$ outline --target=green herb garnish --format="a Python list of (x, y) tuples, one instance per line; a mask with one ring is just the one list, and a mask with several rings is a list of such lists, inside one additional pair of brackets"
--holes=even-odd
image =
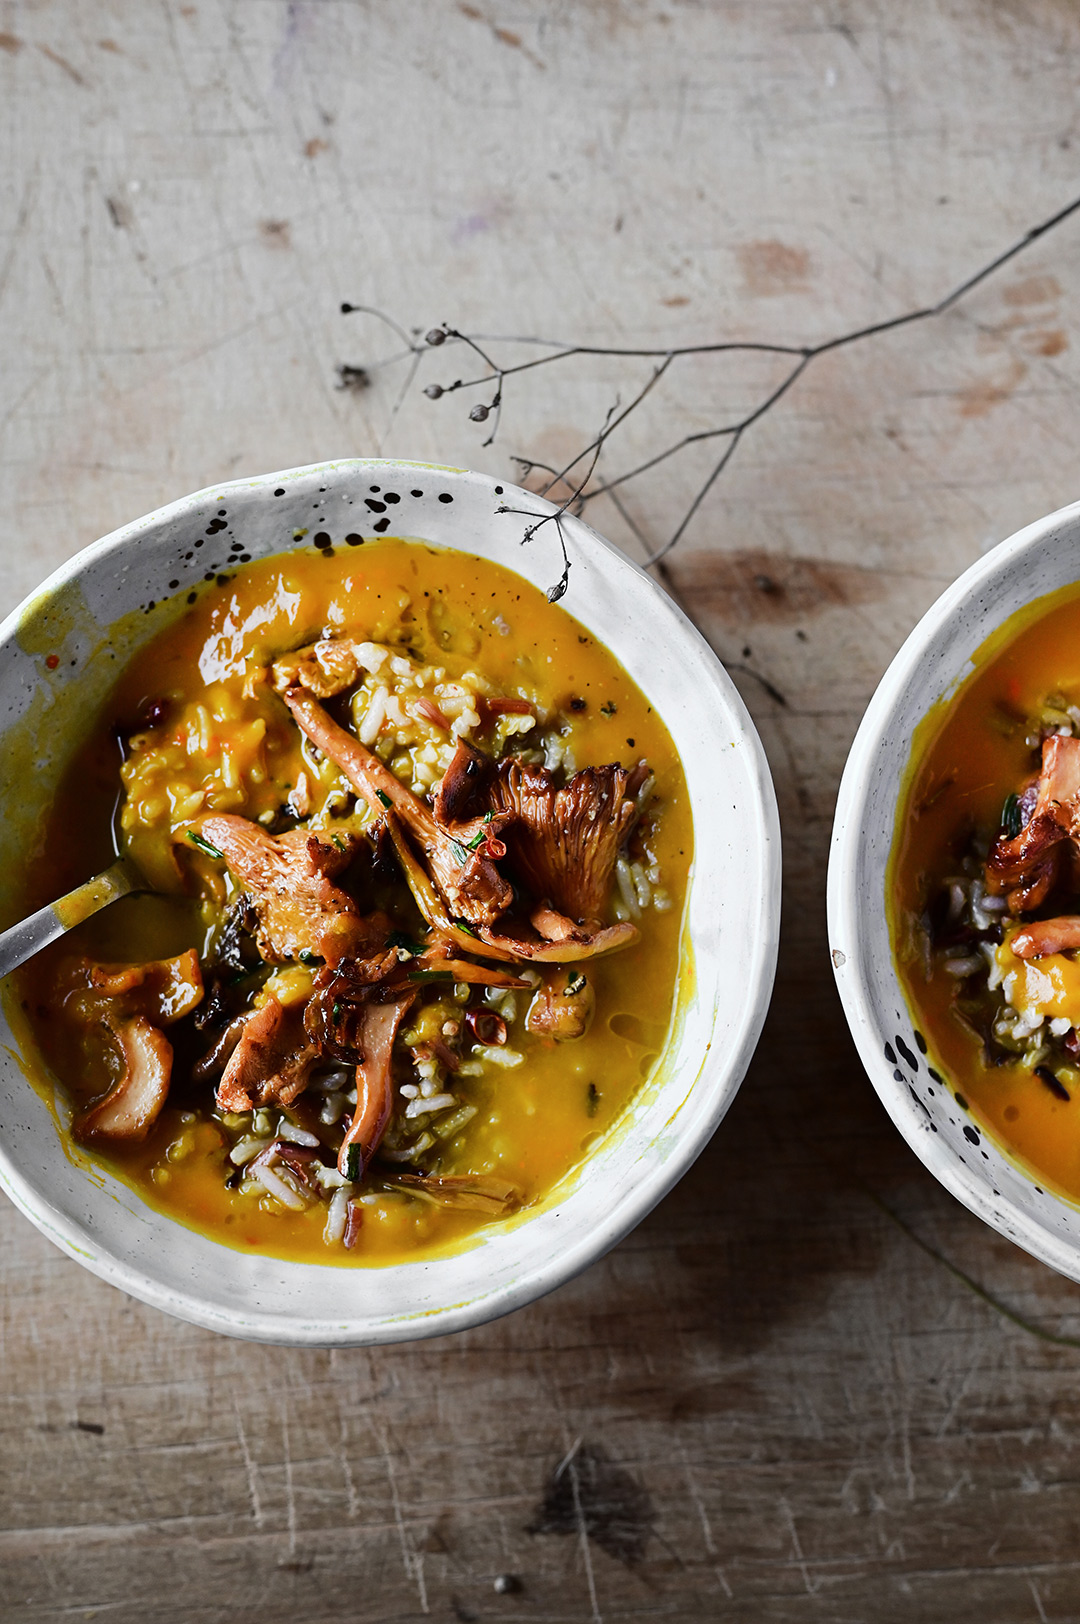
[(470, 852), (475, 852), (483, 845), (487, 838), (486, 826), (490, 823), (494, 815), (493, 811), (489, 810), (484, 816), (483, 823), (484, 827), (479, 830), (468, 844), (466, 849)]
[(387, 946), (401, 949), (415, 956), (421, 955), (425, 950), (424, 945), (411, 938), (404, 931), (396, 930), (387, 935)]
[(440, 979), (456, 980), (456, 973), (450, 970), (436, 969), (420, 969), (407, 972), (408, 977), (411, 981), (422, 982)]
[(475, 939), (480, 939), (478, 931), (462, 918), (451, 916), (451, 921), (456, 927)]
[(1022, 816), (1019, 798), (1016, 793), (1010, 793), (1006, 798), (1003, 805), (1001, 816), (1001, 829), (1010, 838), (1014, 838), (1021, 832), (1022, 824)]
[(389, 809), (392, 804), (390, 797), (381, 789), (377, 789), (375, 793), (377, 798), (385, 809)]
[(324, 962), (322, 958), (318, 956), (308, 949), (302, 949), (298, 955), (299, 961), (305, 965), (313, 967), (321, 966)]
[(362, 1174), (361, 1147), (357, 1142), (348, 1146), (345, 1153), (344, 1166), (344, 1175), (349, 1182), (356, 1182)]
[(451, 837), (450, 844), (456, 859), (463, 867), (468, 863), (469, 859), (470, 849)]
[(215, 859), (224, 860), (224, 854), (202, 836), (193, 830), (187, 830), (187, 838), (194, 846), (205, 854)]
[(334, 833), (331, 836), (332, 843), (340, 851), (345, 852), (348, 848), (347, 843), (340, 834)]

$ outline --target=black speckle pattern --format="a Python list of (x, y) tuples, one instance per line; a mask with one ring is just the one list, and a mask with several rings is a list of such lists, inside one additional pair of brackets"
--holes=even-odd
[(919, 1062), (915, 1054), (901, 1035), (897, 1034), (895, 1041), (897, 1049), (909, 1067), (913, 1070), (918, 1070)]

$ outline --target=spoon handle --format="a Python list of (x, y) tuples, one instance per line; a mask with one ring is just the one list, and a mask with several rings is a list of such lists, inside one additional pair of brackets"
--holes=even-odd
[(27, 918), (0, 933), (0, 977), (4, 976), (70, 929), (110, 903), (131, 892), (145, 888), (144, 882), (130, 863), (121, 858), (109, 868), (53, 903), (41, 908)]

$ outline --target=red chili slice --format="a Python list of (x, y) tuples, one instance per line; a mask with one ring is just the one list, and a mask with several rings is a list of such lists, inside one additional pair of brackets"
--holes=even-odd
[(493, 1011), (486, 1009), (475, 1009), (467, 1012), (466, 1017), (467, 1024), (477, 1042), (486, 1046), (495, 1045), (504, 1045), (507, 1040), (507, 1026), (505, 1020)]
[(451, 728), (451, 722), (434, 701), (426, 697), (422, 697), (415, 703), (415, 710), (428, 721), (448, 732)]
[(485, 698), (483, 702), (488, 712), (494, 716), (505, 714), (535, 714), (535, 706), (530, 702), (523, 699), (508, 697), (496, 697), (494, 698)]

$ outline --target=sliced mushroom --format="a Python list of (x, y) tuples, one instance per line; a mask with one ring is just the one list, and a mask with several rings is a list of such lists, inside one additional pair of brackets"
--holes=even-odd
[(204, 1082), (221, 1073), (235, 1050), (250, 1017), (246, 1012), (236, 1015), (222, 1030), (210, 1048), (192, 1068), (192, 1077), (197, 1082)]
[(166, 1100), (170, 1083), (173, 1055), (172, 1046), (162, 1032), (142, 1015), (108, 1026), (120, 1053), (123, 1069), (120, 1079), (102, 1099), (76, 1117), (72, 1127), (75, 1137), (83, 1143), (104, 1140), (139, 1141), (146, 1137)]
[(343, 772), (356, 791), (365, 798), (377, 814), (392, 812), (422, 851), (433, 882), (447, 905), (448, 912), (474, 926), (492, 924), (514, 901), (513, 887), (502, 877), (488, 853), (489, 844), (496, 839), (507, 818), (481, 819), (483, 838), (473, 850), (471, 844), (478, 831), (473, 826), (467, 831), (446, 829), (440, 825), (430, 808), (403, 785), (381, 760), (335, 722), (308, 692), (292, 687), (283, 696), (304, 734)]
[(638, 816), (635, 800), (627, 795), (628, 772), (618, 764), (584, 768), (558, 788), (550, 770), (509, 760), (500, 764), (491, 790), (494, 807), (514, 816), (506, 837), (511, 865), (535, 898), (592, 933), (599, 927), (611, 888), (618, 853)]
[(256, 916), (255, 937), (262, 956), (268, 963), (280, 963), (306, 952), (332, 963), (362, 950), (369, 944), (373, 930), (353, 899), (331, 881), (348, 863), (358, 842), (354, 835), (337, 835), (336, 840), (299, 828), (275, 838), (254, 822), (235, 815), (211, 815), (199, 825), (203, 837), (220, 851), (231, 871), (249, 892)]
[(1080, 948), (1080, 916), (1072, 915), (1027, 924), (1009, 940), (1009, 944), (1014, 954), (1023, 959), (1032, 959)]
[(1058, 879), (1064, 842), (1080, 838), (1080, 738), (1064, 735), (1053, 735), (1044, 741), (1038, 789), (1029, 819), (1014, 838), (999, 837), (992, 846), (986, 866), (987, 883), (994, 892), (1005, 892), (1012, 912), (1028, 911), (1040, 906)]
[(340, 1172), (354, 1182), (361, 1178), (385, 1132), (392, 1109), (391, 1063), (393, 1044), (401, 1023), (416, 995), (411, 989), (390, 1002), (369, 1002), (365, 1007), (358, 1036), (363, 1054), (356, 1071), (357, 1104), (340, 1148), (338, 1166)]
[(595, 1005), (595, 994), (591, 982), (580, 970), (560, 968), (547, 974), (526, 1015), (526, 1028), (531, 1033), (561, 1041), (575, 1040), (585, 1035), (592, 1021)]
[(273, 1104), (288, 1106), (304, 1091), (320, 1058), (317, 1048), (305, 1032), (302, 1006), (296, 1005), (286, 1010), (272, 994), (263, 1006), (249, 1016), (229, 1059), (216, 1092), (216, 1104), (221, 1111), (246, 1112)]
[(138, 964), (83, 962), (87, 984), (91, 990), (110, 1000), (116, 1000), (125, 1015), (139, 1014), (160, 1025), (171, 1024), (186, 1015), (199, 1004), (203, 997), (204, 985), (197, 952), (193, 949), (172, 958)]
[(378, 644), (351, 638), (321, 639), (311, 645), (279, 658), (271, 667), (271, 680), (276, 691), (283, 693), (291, 688), (300, 687), (319, 698), (329, 698), (358, 683), (366, 671), (379, 671), (389, 652)]

